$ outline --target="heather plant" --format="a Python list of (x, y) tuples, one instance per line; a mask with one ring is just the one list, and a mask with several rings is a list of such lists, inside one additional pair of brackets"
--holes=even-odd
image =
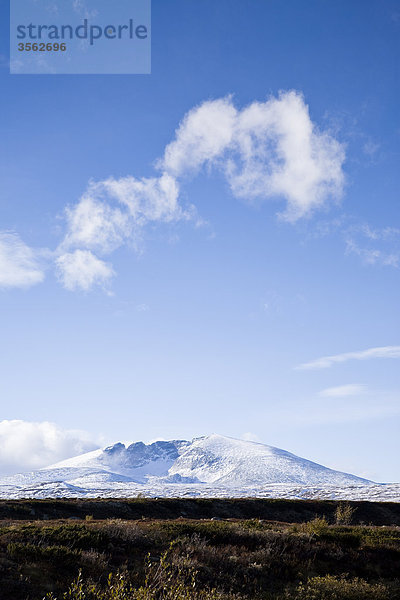
[(299, 531), (308, 534), (312, 536), (320, 536), (325, 533), (329, 530), (329, 525), (325, 517), (317, 517), (312, 520), (302, 524), (299, 527)]
[(97, 519), (79, 523), (62, 520), (8, 523), (0, 528), (0, 600), (43, 600), (47, 593), (47, 600), (230, 600), (385, 600), (400, 600), (399, 566), (400, 562), (400, 529), (395, 526), (331, 525), (326, 519), (318, 518), (299, 524), (259, 520), (208, 520), (179, 518), (171, 520), (131, 520), (111, 519)]
[(359, 578), (349, 579), (342, 577), (337, 577), (330, 575), (318, 576), (310, 578), (306, 583), (300, 583), (296, 588), (294, 592), (288, 592), (284, 595), (285, 600), (387, 600), (394, 600), (392, 593), (384, 584), (376, 583), (369, 583)]
[[(230, 594), (224, 594), (214, 589), (200, 589), (196, 577), (196, 572), (192, 567), (185, 571), (181, 568), (177, 569), (169, 560), (169, 550), (161, 556), (160, 560), (154, 563), (148, 558), (147, 570), (144, 584), (135, 589), (130, 581), (127, 573), (119, 572), (115, 574), (110, 573), (105, 587), (101, 587), (89, 580), (85, 580), (80, 572), (69, 588), (62, 596), (62, 600), (233, 600), (241, 598)], [(58, 600), (53, 594), (48, 593), (44, 600)]]

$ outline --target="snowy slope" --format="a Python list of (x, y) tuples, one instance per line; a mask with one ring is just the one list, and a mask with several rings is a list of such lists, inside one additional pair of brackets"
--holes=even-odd
[(70, 472), (70, 477), (83, 469), (88, 469), (92, 473), (102, 473), (106, 472), (124, 476), (137, 483), (144, 483), (150, 481), (207, 483), (226, 486), (235, 486), (260, 485), (270, 483), (291, 483), (307, 485), (346, 485), (367, 482), (361, 478), (329, 469), (280, 449), (255, 442), (239, 440), (215, 434), (195, 439), (191, 442), (181, 440), (160, 441), (147, 445), (139, 441), (127, 447), (121, 443), (60, 462), (41, 471), (39, 477), (54, 477), (54, 473), (60, 474)]
[(41, 471), (53, 472), (62, 469), (70, 470), (73, 476), (74, 470), (83, 469), (89, 469), (93, 472), (107, 472), (124, 476), (138, 483), (143, 483), (151, 477), (166, 477), (179, 455), (191, 442), (181, 440), (159, 441), (147, 445), (140, 441), (127, 446), (121, 443), (117, 443), (104, 449), (100, 449), (71, 458), (47, 467)]
[(136, 496), (140, 493), (149, 496), (238, 497), (243, 496), (301, 498), (317, 498), (388, 499), (396, 501), (400, 496), (400, 486), (384, 487), (352, 475), (332, 470), (277, 448), (254, 442), (239, 440), (214, 434), (189, 441), (179, 440), (155, 442), (147, 445), (140, 441), (126, 446), (120, 443), (66, 460), (34, 472), (3, 478), (0, 482), (0, 498), (87, 497), (119, 497)]
[(239, 440), (214, 434), (210, 436), (196, 439), (181, 453), (176, 461), (170, 468), (170, 474), (178, 474), (182, 477), (193, 477), (203, 482), (227, 486), (233, 486), (260, 485), (272, 483), (291, 483), (307, 485), (323, 484), (338, 485), (346, 485), (358, 483), (365, 483), (367, 481), (355, 476), (332, 470), (277, 448), (254, 442)]

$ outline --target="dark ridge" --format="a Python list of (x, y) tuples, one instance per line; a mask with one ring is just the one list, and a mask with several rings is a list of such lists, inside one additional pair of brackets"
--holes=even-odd
[[(82, 499), (0, 500), (0, 519), (23, 520), (40, 520), (74, 518), (85, 519), (86, 515), (97, 519), (117, 518), (137, 520), (142, 518), (155, 519), (175, 519), (183, 517), (189, 519), (250, 519), (254, 518), (291, 523), (301, 523), (317, 517), (324, 517), (332, 523), (339, 502), (335, 501), (268, 499), (231, 499), (133, 498), (131, 499)], [(400, 525), (400, 503), (357, 501), (348, 503), (355, 509), (352, 523), (360, 525)]]

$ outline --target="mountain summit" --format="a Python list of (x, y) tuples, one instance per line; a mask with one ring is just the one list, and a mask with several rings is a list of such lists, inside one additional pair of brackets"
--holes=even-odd
[(268, 484), (325, 485), (344, 486), (371, 483), (366, 480), (353, 475), (333, 470), (280, 449), (260, 443), (241, 440), (214, 434), (189, 441), (181, 440), (159, 441), (149, 444), (137, 442), (127, 446), (121, 443), (87, 453), (55, 464), (41, 470), (41, 475), (44, 481), (47, 474), (54, 481), (54, 474), (62, 474), (62, 479), (81, 476), (119, 481), (129, 481), (137, 483), (178, 483), (209, 484), (217, 486), (232, 487), (258, 486)]

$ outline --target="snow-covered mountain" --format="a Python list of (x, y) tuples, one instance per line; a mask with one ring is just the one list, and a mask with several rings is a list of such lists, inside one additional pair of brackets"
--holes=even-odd
[(147, 445), (142, 442), (137, 442), (126, 446), (120, 443), (66, 460), (32, 473), (3, 479), (3, 483), (33, 486), (41, 486), (56, 482), (76, 486), (83, 489), (97, 485), (107, 485), (127, 483), (160, 485), (173, 484), (207, 484), (212, 486), (244, 488), (250, 486), (261, 486), (269, 484), (324, 485), (343, 486), (372, 483), (356, 476), (336, 471), (317, 464), (280, 449), (259, 443), (235, 439), (214, 434), (189, 441), (180, 440), (166, 441), (158, 441)]
[(121, 481), (121, 477), (136, 483), (158, 482), (171, 483), (204, 483), (222, 486), (239, 486), (260, 485), (274, 483), (289, 483), (305, 485), (346, 485), (369, 482), (356, 476), (336, 471), (299, 457), (280, 449), (256, 442), (240, 440), (214, 434), (209, 436), (194, 439), (190, 442), (182, 440), (159, 441), (146, 445), (142, 441), (126, 446), (120, 442), (104, 449), (97, 450), (54, 464), (40, 471), (40, 476), (43, 480), (61, 470), (65, 479), (65, 474), (76, 475), (83, 470), (86, 474), (90, 471), (92, 478), (97, 476)]
[(367, 483), (364, 479), (348, 474), (332, 470), (280, 449), (255, 442), (239, 440), (218, 435), (212, 435), (207, 437), (196, 439), (180, 453), (178, 458), (169, 470), (169, 476), (178, 475), (183, 478), (195, 478), (202, 482), (226, 486), (262, 485), (272, 483), (290, 483), (308, 485), (322, 484), (341, 485), (347, 485), (357, 483)]
[(134, 497), (140, 494), (150, 497), (237, 497), (362, 500), (400, 502), (400, 484), (376, 484), (353, 475), (332, 470), (277, 448), (254, 442), (239, 440), (218, 435), (212, 435), (188, 441), (180, 440), (154, 442), (147, 445), (141, 442), (126, 445), (119, 443), (66, 460), (37, 471), (0, 479), (0, 498), (75, 498), (90, 497), (119, 498)]

